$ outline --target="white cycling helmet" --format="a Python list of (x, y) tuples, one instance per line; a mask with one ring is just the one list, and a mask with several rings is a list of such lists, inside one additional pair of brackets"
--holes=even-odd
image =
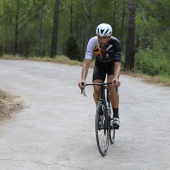
[(109, 24), (103, 23), (99, 25), (98, 25), (96, 29), (96, 32), (97, 36), (105, 37), (109, 37), (112, 33), (112, 28)]

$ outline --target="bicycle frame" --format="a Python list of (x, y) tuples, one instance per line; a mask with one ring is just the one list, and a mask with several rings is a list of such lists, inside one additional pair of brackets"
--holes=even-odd
[[(86, 84), (86, 86), (92, 85), (96, 85), (101, 87), (101, 93), (100, 98), (98, 102), (99, 102), (101, 101), (105, 107), (103, 108), (105, 108), (104, 112), (105, 120), (109, 120), (108, 119), (108, 115), (109, 117), (108, 113), (108, 109), (110, 109), (110, 94), (108, 89), (108, 85), (113, 83), (93, 83), (91, 84)], [(107, 121), (105, 127), (103, 128), (108, 129), (109, 127), (108, 121)], [(105, 94), (105, 90), (107, 90), (106, 96)]]
[[(105, 120), (109, 120), (108, 119), (109, 114), (108, 116), (108, 110), (109, 108), (107, 107), (110, 107), (110, 100), (108, 86), (107, 85), (103, 85), (103, 87), (101, 84), (101, 98), (100, 96), (99, 103), (101, 101), (105, 107), (103, 108), (105, 108), (104, 112)], [(108, 121), (104, 122), (106, 123), (104, 129), (108, 129), (109, 125), (108, 127)], [(105, 96), (105, 89), (107, 93), (106, 94)]]

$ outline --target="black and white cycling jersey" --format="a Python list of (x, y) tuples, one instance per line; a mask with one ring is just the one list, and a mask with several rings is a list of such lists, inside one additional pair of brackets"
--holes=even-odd
[(94, 37), (93, 37), (89, 40), (86, 51), (85, 55), (85, 59), (90, 59), (91, 61), (93, 54), (94, 53), (96, 57), (96, 60), (100, 61), (99, 62), (109, 63), (110, 62), (120, 62), (121, 60), (121, 45), (120, 41), (116, 38), (112, 36), (111, 37), (108, 44), (106, 51), (106, 55), (104, 56), (102, 55), (100, 46), (98, 41), (98, 37), (96, 36)]

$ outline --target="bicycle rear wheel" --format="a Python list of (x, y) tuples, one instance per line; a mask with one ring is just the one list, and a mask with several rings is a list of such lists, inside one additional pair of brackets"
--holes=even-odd
[(95, 123), (96, 140), (98, 148), (99, 151), (102, 156), (105, 156), (107, 152), (109, 144), (109, 130), (106, 126), (108, 120), (105, 119), (104, 113), (105, 107), (102, 103), (103, 102), (99, 102), (96, 110)]

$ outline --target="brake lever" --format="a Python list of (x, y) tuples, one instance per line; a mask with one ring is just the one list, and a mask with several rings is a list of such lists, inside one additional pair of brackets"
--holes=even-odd
[(81, 90), (81, 96), (82, 94), (86, 97), (88, 96), (86, 95), (85, 90)]
[[(86, 97), (87, 96), (85, 92), (85, 89), (81, 89), (81, 96), (82, 94)], [(82, 82), (81, 83), (84, 87), (84, 82)]]

